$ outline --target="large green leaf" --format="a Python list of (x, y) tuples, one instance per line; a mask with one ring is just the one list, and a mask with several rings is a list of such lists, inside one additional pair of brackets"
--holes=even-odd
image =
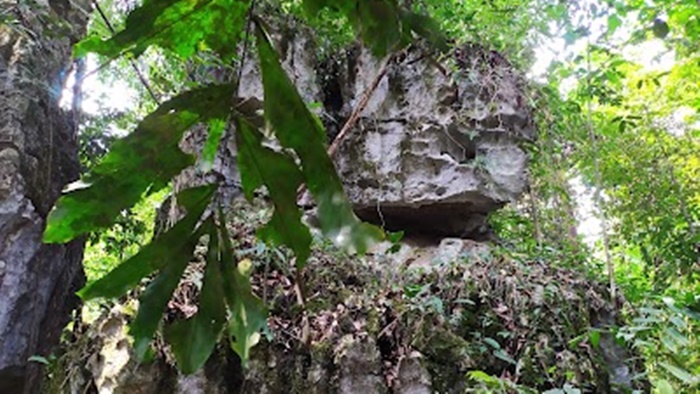
[(79, 181), (70, 185), (49, 215), (43, 241), (50, 243), (66, 242), (91, 231), (110, 226), (119, 213), (135, 204), (144, 194), (159, 190), (183, 169), (194, 163), (194, 157), (183, 153), (178, 146), (184, 132), (197, 123), (217, 119), (226, 119), (229, 113), (233, 90), (232, 85), (215, 85), (201, 88), (184, 93), (163, 104), (154, 112), (146, 117), (132, 134), (115, 143), (107, 156), (89, 173)]
[(250, 0), (150, 0), (130, 13), (127, 18), (125, 29), (107, 40), (95, 36), (87, 38), (75, 47), (76, 56), (82, 56), (89, 52), (95, 52), (111, 58), (117, 57), (128, 52), (135, 56), (142, 54), (149, 46), (154, 45), (171, 50), (184, 58), (189, 57), (199, 50), (212, 49), (224, 57), (229, 57), (235, 53), (244, 24)]
[(221, 119), (213, 119), (209, 124), (208, 135), (202, 150), (201, 158), (204, 165), (207, 170), (211, 169), (217, 154), (221, 139), (224, 134), (227, 123)]
[(294, 150), (301, 161), (302, 171), (308, 188), (317, 203), (319, 219), (323, 233), (338, 245), (364, 253), (370, 244), (383, 238), (383, 232), (376, 227), (360, 221), (355, 215), (344, 193), (343, 186), (327, 153), (324, 141), (325, 133), (319, 121), (310, 113), (296, 89), (280, 65), (278, 57), (261, 25), (256, 23), (258, 53), (260, 58), (264, 89), (264, 106), (265, 118), (273, 127), (277, 137), (283, 146)]
[(159, 324), (166, 306), (186, 267), (203, 232), (195, 227), (209, 203), (216, 188), (213, 184), (184, 191), (178, 195), (178, 201), (189, 213), (169, 231), (104, 277), (79, 292), (83, 299), (98, 297), (116, 297), (123, 294), (138, 283), (143, 277), (157, 270), (161, 270), (153, 282), (149, 284), (141, 298), (137, 315), (130, 329), (130, 333), (134, 338), (134, 349), (138, 358), (142, 358), (148, 349), (148, 345)]
[[(160, 321), (166, 308), (168, 302), (177, 286), (184, 271), (192, 256), (181, 254), (177, 260), (170, 261), (167, 265), (146, 288), (139, 300), (139, 307), (137, 315), (134, 321), (131, 325), (129, 331), (134, 340), (134, 351), (139, 360), (145, 355), (149, 344), (158, 327)], [(199, 230), (189, 237), (186, 243), (196, 245), (198, 239), (202, 235)]]
[(662, 394), (675, 394), (676, 392), (672, 385), (671, 386), (670, 382), (664, 379), (662, 379), (655, 382), (655, 389), (656, 389), (655, 393)]
[(266, 325), (267, 309), (262, 301), (253, 293), (250, 278), (252, 267), (250, 260), (244, 260), (235, 265), (233, 258), (233, 250), (231, 244), (230, 237), (225, 224), (221, 224), (220, 231), (223, 247), (221, 258), (221, 269), (224, 279), (224, 290), (229, 312), (229, 333), (232, 337), (231, 346), (241, 359), (243, 365), (245, 366), (248, 359), (250, 350), (260, 339), (260, 330)]
[(684, 383), (690, 385), (693, 387), (700, 383), (700, 376), (695, 376), (689, 372), (685, 369), (669, 363), (665, 362), (659, 362), (659, 365)]
[(207, 260), (197, 313), (190, 319), (177, 321), (165, 329), (165, 337), (171, 347), (181, 371), (186, 374), (193, 373), (203, 366), (211, 354), (215, 347), (222, 329), (226, 316), (223, 285), (220, 268), (220, 261), (221, 251), (217, 227), (211, 221), (207, 222), (209, 237)]
[(100, 297), (119, 297), (139, 283), (142, 278), (174, 261), (189, 261), (197, 241), (192, 235), (196, 225), (207, 206), (215, 190), (213, 184), (186, 190), (178, 194), (178, 202), (188, 211), (187, 215), (168, 231), (149, 244), (144, 247), (135, 255), (119, 265), (105, 276), (81, 289), (78, 294), (84, 300)]
[(303, 175), (292, 158), (284, 153), (276, 152), (262, 145), (263, 137), (261, 133), (245, 120), (238, 118), (236, 122), (236, 130), (237, 146), (239, 151), (238, 161), (244, 193), (249, 200), (253, 198), (253, 192), (264, 184), (267, 188), (274, 205), (275, 211), (271, 220), (265, 227), (259, 230), (258, 235), (264, 240), (275, 245), (285, 244), (294, 251), (297, 258), (297, 266), (301, 267), (306, 261), (310, 253), (311, 236), (309, 230), (301, 221), (301, 212), (296, 204), (297, 190), (303, 181)]
[(151, 283), (146, 288), (139, 300), (139, 307), (137, 315), (130, 327), (129, 333), (134, 338), (134, 351), (137, 358), (142, 359), (146, 353), (150, 342), (156, 331), (166, 309), (167, 305), (185, 270), (192, 257), (192, 252), (199, 241), (200, 237), (206, 233), (206, 229), (213, 225), (211, 216), (199, 229), (191, 234), (187, 239), (182, 241), (192, 248), (189, 254), (179, 254), (176, 259), (171, 260), (167, 264)]

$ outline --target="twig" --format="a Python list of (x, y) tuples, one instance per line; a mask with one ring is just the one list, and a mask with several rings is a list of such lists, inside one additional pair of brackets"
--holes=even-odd
[[(306, 309), (305, 300), (305, 294), (303, 284), (304, 284), (303, 279), (302, 269), (297, 267), (295, 274), (295, 283), (294, 288), (297, 299), (297, 304), (301, 307), (302, 311), (302, 327), (301, 336), (300, 340), (305, 347), (309, 348), (311, 343), (310, 330), (310, 324), (308, 318), (308, 314)], [(296, 263), (296, 258), (292, 260)]]
[(252, 0), (247, 13), (246, 26), (244, 37), (243, 47), (241, 57), (237, 78), (235, 82), (234, 93), (234, 99), (237, 98), (243, 72), (243, 67), (244, 67), (247, 56), (250, 34), (252, 26), (253, 20), (253, 13), (255, 9), (256, 4), (256, 0)]
[[(380, 70), (368, 88), (364, 92), (362, 97), (350, 116), (330, 146), (327, 151), (328, 155), (332, 158), (337, 151), (341, 143), (347, 136), (357, 123), (361, 115), (379, 84), (387, 72), (388, 66), (393, 59), (395, 58), (396, 54), (392, 54), (386, 58)], [(297, 194), (297, 200), (299, 200), (304, 194), (307, 189), (306, 184), (299, 187)]]
[(73, 88), (73, 95), (72, 106), (74, 130), (76, 136), (78, 132), (81, 119), (82, 111), (81, 111), (83, 99), (83, 91), (82, 87), (86, 68), (86, 62), (82, 59), (76, 59), (74, 63), (75, 80)]
[(531, 206), (531, 214), (533, 222), (534, 232), (535, 239), (538, 247), (540, 247), (542, 239), (541, 231), (539, 223), (539, 215), (537, 205), (537, 200), (536, 193), (534, 190), (534, 185), (530, 184), (528, 188), (529, 198)]
[(392, 329), (396, 326), (401, 315), (397, 317), (383, 328), (382, 330), (377, 336), (378, 339), (383, 337), (384, 336), (389, 334)]
[[(148, 82), (144, 76), (141, 72), (133, 59), (129, 59), (128, 61), (135, 72), (141, 83), (144, 87), (154, 102), (159, 106), (160, 103), (157, 97), (151, 88)], [(93, 4), (98, 12), (101, 18), (108, 28), (113, 35), (116, 31), (104, 12), (96, 0), (92, 0)], [(92, 74), (91, 72), (88, 76)]]
[(328, 149), (328, 155), (333, 157), (342, 142), (350, 131), (357, 123), (361, 115), (379, 84), (387, 72), (388, 66), (395, 56), (395, 54), (387, 57), (382, 67), (369, 87), (365, 91), (360, 101), (347, 121)]
[(587, 74), (586, 83), (589, 97), (587, 97), (587, 119), (586, 123), (589, 139), (593, 153), (593, 158), (595, 182), (594, 202), (596, 206), (601, 224), (602, 236), (604, 251), (609, 278), (610, 296), (613, 309), (616, 310), (616, 294), (615, 271), (611, 255), (608, 234), (608, 224), (601, 196), (602, 180), (598, 155), (597, 139), (592, 124), (592, 107), (590, 94), (591, 88), (591, 44), (589, 36), (586, 51), (586, 62)]

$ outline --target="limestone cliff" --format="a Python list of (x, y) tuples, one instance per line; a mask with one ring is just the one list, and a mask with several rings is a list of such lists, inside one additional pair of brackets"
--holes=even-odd
[(77, 300), (73, 294), (82, 284), (82, 240), (65, 245), (43, 245), (41, 241), (45, 217), (65, 185), (77, 178), (79, 173), (77, 131), (71, 117), (59, 108), (58, 103), (66, 73), (70, 66), (71, 45), (83, 35), (87, 20), (87, 1), (53, 2), (29, 6), (21, 2), (0, 2), (3, 15), (11, 16), (10, 22), (0, 25), (0, 392), (21, 393), (23, 389), (31, 391), (38, 380), (38, 363), (28, 363), (28, 357), (35, 355), (47, 356), (58, 339)]

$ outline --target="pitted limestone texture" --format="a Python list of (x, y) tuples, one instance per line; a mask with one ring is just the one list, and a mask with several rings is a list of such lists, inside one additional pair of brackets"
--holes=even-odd
[[(356, 127), (343, 142), (336, 157), (337, 168), (344, 182), (350, 199), (361, 218), (392, 228), (446, 236), (475, 237), (487, 231), (485, 221), (487, 214), (516, 199), (526, 188), (527, 157), (521, 142), (535, 138), (531, 109), (526, 106), (524, 80), (499, 54), (476, 46), (467, 46), (455, 51), (454, 58), (440, 63), (425, 51), (414, 49), (389, 64), (386, 75), (373, 93)], [(354, 78), (340, 76), (352, 88), (344, 90), (351, 96), (344, 99), (350, 109), (355, 106), (380, 70), (382, 63), (363, 50), (351, 63), (356, 64)]]

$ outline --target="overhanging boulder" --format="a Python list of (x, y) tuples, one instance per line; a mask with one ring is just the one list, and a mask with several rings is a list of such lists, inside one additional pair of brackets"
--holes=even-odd
[[(334, 161), (355, 211), (362, 219), (379, 224), (389, 229), (445, 236), (454, 236), (480, 239), (489, 233), (485, 218), (489, 213), (516, 199), (526, 188), (527, 155), (520, 144), (535, 137), (532, 109), (527, 106), (525, 79), (499, 54), (476, 45), (468, 45), (453, 51), (450, 57), (438, 60), (430, 49), (416, 46), (394, 57), (363, 110), (358, 122), (342, 140)], [(323, 102), (323, 108), (315, 107), (314, 111), (325, 124), (332, 140), (359, 104), (383, 66), (383, 62), (364, 50), (350, 48), (319, 63), (315, 57), (314, 37), (308, 28), (291, 23), (294, 29), (277, 22), (272, 34), (284, 68), (307, 104)], [(250, 57), (243, 69), (240, 90), (241, 100), (261, 110), (263, 96), (260, 72), (255, 57)], [(232, 183), (237, 183), (237, 174), (230, 164), (215, 166), (215, 170)], [(312, 200), (306, 195), (301, 203), (308, 206)]]
[[(337, 168), (345, 184), (347, 193), (357, 212), (363, 219), (383, 224), (388, 228), (450, 236), (473, 237), (484, 233), (486, 215), (518, 197), (526, 187), (527, 155), (520, 146), (521, 141), (535, 138), (531, 109), (525, 105), (525, 82), (499, 54), (474, 46), (468, 46), (456, 51), (454, 58), (439, 62), (426, 51), (414, 48), (388, 65), (386, 75), (374, 91), (356, 127), (341, 144), (336, 159)], [(355, 106), (380, 71), (380, 62), (363, 51), (356, 59), (348, 59), (348, 64), (355, 64), (354, 74), (338, 75), (345, 87), (344, 112)]]

